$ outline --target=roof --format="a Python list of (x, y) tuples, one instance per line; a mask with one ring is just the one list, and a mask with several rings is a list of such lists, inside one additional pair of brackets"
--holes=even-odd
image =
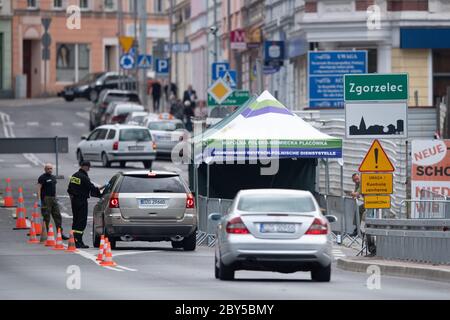
[(241, 190), (239, 193), (240, 196), (245, 195), (288, 195), (307, 196), (312, 196), (312, 194), (308, 191), (289, 189), (248, 189), (246, 190)]
[(174, 172), (166, 171), (160, 171), (156, 170), (152, 171), (144, 170), (138, 170), (134, 171), (122, 172), (123, 175), (128, 176), (128, 175), (131, 176), (144, 175), (142, 176), (149, 175), (150, 173), (153, 175), (166, 175), (179, 176), (179, 174)]
[(122, 124), (106, 124), (108, 125), (103, 125), (97, 128), (98, 129), (147, 129), (144, 127), (136, 125)]

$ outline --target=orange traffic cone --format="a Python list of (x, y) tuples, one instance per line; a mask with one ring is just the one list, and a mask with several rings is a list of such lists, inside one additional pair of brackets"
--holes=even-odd
[(11, 180), (12, 179), (8, 178), (6, 180), (7, 187), (6, 185), (5, 191), (4, 204), (3, 206), (6, 207), (14, 207), (14, 201), (12, 193)]
[(18, 206), (16, 210), (16, 218), (17, 218), (16, 222), (16, 226), (13, 230), (18, 230), (29, 229), (28, 225), (27, 227), (26, 210), (24, 205), (23, 190), (21, 187), (17, 190), (19, 191)]
[(98, 261), (103, 261), (104, 257), (104, 252), (105, 238), (103, 234), (101, 237), (99, 249), (98, 255), (96, 259)]
[(65, 246), (64, 248), (62, 237), (61, 230), (62, 229), (58, 228), (57, 235), (56, 243), (53, 249), (54, 250), (65, 250)]
[(70, 231), (70, 236), (68, 244), (68, 248), (67, 248), (66, 252), (77, 252), (77, 249), (76, 249), (74, 237), (73, 230)]
[(57, 244), (56, 243), (54, 235), (53, 226), (50, 222), (48, 233), (47, 231), (47, 239), (45, 243), (45, 246), (48, 247), (53, 247)]
[(105, 252), (105, 256), (104, 260), (99, 264), (102, 266), (114, 266), (118, 265), (112, 260), (112, 254), (110, 244), (109, 242), (106, 242)]
[(32, 224), (31, 227), (29, 235), (29, 238), (28, 243), (31, 244), (36, 244), (40, 243), (38, 239), (37, 238), (34, 226), (34, 224)]
[(38, 204), (36, 201), (34, 204), (34, 209), (32, 213), (32, 224), (34, 224), (36, 235), (40, 235), (42, 231), (40, 217), (40, 213), (38, 212), (39, 208)]

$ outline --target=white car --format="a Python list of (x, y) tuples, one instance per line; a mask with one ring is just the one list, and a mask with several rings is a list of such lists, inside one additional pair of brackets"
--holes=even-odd
[(132, 125), (142, 125), (144, 121), (146, 116), (148, 116), (148, 112), (142, 112), (136, 111), (138, 112), (132, 112), (128, 114), (128, 116), (125, 121), (125, 124)]
[(119, 162), (121, 167), (125, 167), (126, 162), (143, 162), (145, 169), (151, 169), (152, 163), (156, 157), (156, 145), (152, 139), (150, 131), (146, 128), (138, 126), (128, 125), (119, 125), (106, 125), (99, 127), (90, 133), (88, 137), (82, 137), (82, 141), (78, 144), (77, 151), (77, 158), (80, 163), (84, 160), (101, 162), (104, 167), (110, 167), (113, 162)]

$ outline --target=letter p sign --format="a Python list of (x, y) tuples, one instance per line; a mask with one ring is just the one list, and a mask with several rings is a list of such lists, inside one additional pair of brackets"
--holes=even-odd
[(169, 74), (169, 60), (167, 59), (157, 59), (155, 60), (156, 64), (156, 73), (161, 75), (165, 75)]

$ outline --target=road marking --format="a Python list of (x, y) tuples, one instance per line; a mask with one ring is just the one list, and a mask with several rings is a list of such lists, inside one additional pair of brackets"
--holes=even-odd
[(18, 168), (31, 168), (31, 165), (29, 164), (15, 164), (15, 167)]
[(116, 267), (124, 270), (133, 272), (137, 272), (139, 270), (135, 269), (129, 268), (122, 266), (121, 267), (120, 265)]
[(5, 162), (5, 160), (4, 159), (0, 159), (0, 162)]
[[(82, 250), (79, 250), (75, 252), (75, 253), (87, 259), (92, 261), (96, 264), (100, 266), (100, 262), (96, 260), (97, 257), (87, 252)], [(103, 267), (111, 270), (120, 272), (124, 272), (124, 270), (118, 269), (116, 267), (112, 267), (106, 266), (108, 267)], [(66, 244), (65, 247), (67, 248)]]
[(53, 122), (52, 121), (51, 126), (56, 126), (60, 127), (64, 125), (60, 122)]
[(27, 122), (26, 125), (29, 126), (39, 126), (39, 122)]
[(86, 120), (89, 120), (89, 112), (76, 112), (76, 115)]
[(141, 251), (131, 252), (127, 252), (115, 253), (114, 256), (119, 256), (132, 255), (148, 253), (161, 252), (163, 251), (160, 250), (153, 250), (149, 251)]
[(77, 122), (72, 124), (75, 126), (78, 127), (84, 127), (87, 125), (85, 123)]

